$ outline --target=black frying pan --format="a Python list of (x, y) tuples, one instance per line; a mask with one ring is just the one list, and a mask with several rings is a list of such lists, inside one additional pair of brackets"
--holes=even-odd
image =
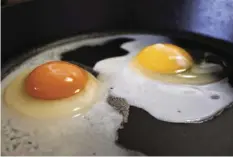
[[(34, 0), (11, 6), (2, 7), (2, 77), (25, 59), (35, 54), (27, 54), (28, 50), (32, 49), (57, 40), (77, 35), (96, 32), (104, 32), (108, 34), (111, 32), (134, 32), (160, 34), (168, 36), (176, 44), (190, 49), (194, 51), (210, 51), (218, 54), (232, 63), (233, 57), (233, 0), (175, 0), (158, 0), (130, 1), (118, 0), (114, 1), (104, 0), (93, 1), (89, 0)], [(117, 142), (122, 145), (130, 149), (138, 150), (148, 155), (233, 155), (233, 108), (228, 109), (219, 117), (211, 121), (201, 124), (172, 124), (159, 121), (155, 119), (143, 110), (133, 107), (130, 108), (129, 122), (124, 125), (124, 129), (118, 130), (119, 138)], [(94, 57), (89, 61), (83, 54), (83, 60), (87, 60), (86, 64), (90, 64), (97, 61), (99, 57)], [(107, 58), (116, 55), (107, 50), (103, 56)], [(114, 46), (109, 46), (110, 49), (115, 50)]]

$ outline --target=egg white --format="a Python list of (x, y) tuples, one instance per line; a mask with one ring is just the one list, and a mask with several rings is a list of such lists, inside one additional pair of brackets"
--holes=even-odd
[[(143, 109), (149, 113), (156, 118), (164, 121), (171, 122), (179, 123), (196, 122), (200, 122), (208, 119), (212, 117), (225, 108), (233, 102), (233, 88), (229, 84), (227, 78), (217, 82), (205, 85), (192, 85), (170, 84), (150, 79), (141, 74), (135, 72), (130, 66), (125, 67), (115, 80), (113, 84), (113, 89), (111, 90), (111, 94), (118, 97), (124, 98), (132, 105)], [(219, 97), (215, 98), (212, 97)]]
[[(116, 36), (112, 37), (108, 37), (76, 41), (80, 38), (69, 40), (69, 44), (64, 40), (65, 45), (60, 44), (55, 47), (52, 43), (52, 50), (49, 44), (47, 48), (41, 48), (42, 52), (27, 60), (13, 71), (9, 75), (3, 79), (1, 84), (2, 94), (1, 104), (2, 118), (2, 139), (1, 150), (3, 155), (11, 155), (15, 156), (22, 155), (50, 155), (75, 155), (73, 156), (81, 155), (108, 155), (106, 156), (115, 155), (138, 155), (138, 153), (127, 150), (124, 149), (115, 144), (117, 130), (120, 126), (124, 118), (114, 109), (106, 103), (107, 92), (104, 89), (109, 85), (108, 81), (104, 82), (100, 81), (100, 86), (103, 86), (103, 91), (97, 102), (90, 106), (86, 112), (80, 116), (74, 117), (72, 118), (68, 116), (60, 118), (48, 119), (47, 118), (41, 119), (36, 119), (30, 116), (24, 115), (6, 104), (5, 103), (4, 92), (8, 85), (18, 77), (16, 76), (22, 76), (25, 71), (28, 67), (33, 68), (37, 67), (37, 66), (46, 62), (60, 59), (60, 54), (66, 51), (72, 50), (80, 46), (85, 45), (100, 44), (104, 41), (123, 36)], [(139, 38), (144, 37), (142, 36), (132, 35), (128, 37)], [(101, 68), (106, 75), (104, 76), (110, 76), (104, 72), (104, 68)], [(90, 92), (96, 92), (93, 88)], [(10, 90), (16, 94), (18, 92)], [(20, 82), (15, 82), (15, 84), (19, 84)], [(94, 80), (93, 84), (97, 84)]]
[[(121, 115), (105, 102), (106, 93), (102, 92), (98, 88), (96, 80), (89, 75), (88, 87), (80, 94), (82, 97), (74, 96), (65, 100), (53, 102), (55, 108), (51, 109), (39, 107), (40, 103), (45, 106), (50, 104), (45, 102), (37, 101), (27, 97), (22, 93), (20, 93), (20, 89), (23, 79), (26, 75), (25, 68), (15, 70), (2, 81), (2, 91), (4, 91), (8, 86), (8, 94), (12, 94), (7, 98), (12, 103), (17, 103), (17, 105), (23, 104), (26, 110), (27, 105), (34, 105), (35, 112), (28, 116), (22, 114), (16, 110), (12, 110), (12, 106), (7, 105), (4, 100), (4, 92), (2, 92), (2, 98), (1, 104), (2, 112), (2, 154), (7, 155), (129, 155), (135, 153), (118, 147), (115, 143), (116, 135), (116, 131), (120, 126), (123, 119)], [(87, 103), (88, 107), (88, 111), (82, 112), (82, 116), (78, 116), (68, 117), (70, 116), (61, 117), (60, 113), (64, 112), (60, 110), (68, 111), (65, 106), (70, 107), (76, 105), (80, 105), (80, 103)], [(102, 97), (97, 101), (91, 98), (97, 92), (101, 93)], [(54, 110), (58, 111), (59, 117), (51, 119), (49, 113), (53, 114)], [(33, 114), (37, 114), (36, 117), (43, 113), (43, 119), (35, 119)], [(103, 83), (101, 88), (105, 88)], [(39, 112), (35, 113), (37, 109)], [(48, 109), (51, 111), (45, 111)], [(88, 92), (83, 93), (88, 90)]]
[[(171, 77), (170, 83), (166, 83), (162, 80), (157, 80), (150, 77), (140, 70), (137, 70), (131, 62), (133, 57), (142, 49), (146, 46), (156, 43), (155, 39), (150, 39), (144, 38), (136, 41), (125, 43), (121, 47), (131, 52), (129, 55), (119, 59), (119, 57), (107, 59), (100, 62), (96, 65), (97, 70), (103, 67), (106, 67), (105, 71), (107, 72), (112, 69), (116, 69), (114, 74), (111, 83), (112, 89), (110, 94), (119, 97), (124, 98), (133, 106), (142, 108), (156, 118), (164, 121), (178, 123), (192, 123), (201, 122), (210, 119), (219, 113), (228, 106), (230, 106), (233, 102), (233, 88), (228, 82), (227, 77), (221, 80), (211, 81), (207, 84), (191, 85), (179, 83), (172, 83), (173, 79)], [(211, 75), (204, 78), (207, 83), (209, 78), (212, 80)], [(108, 74), (102, 74), (103, 78)], [(197, 72), (201, 72), (199, 68)]]

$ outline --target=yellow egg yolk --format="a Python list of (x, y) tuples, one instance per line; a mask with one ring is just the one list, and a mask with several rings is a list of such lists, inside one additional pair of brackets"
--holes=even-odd
[(32, 71), (27, 77), (25, 80), (25, 89), (28, 95), (29, 95), (36, 98), (50, 100), (59, 99), (69, 97), (81, 91), (85, 86), (87, 82), (88, 78), (87, 72), (81, 68), (75, 65), (71, 64), (67, 62), (59, 61), (52, 61), (39, 66)]
[(183, 49), (177, 46), (170, 44), (155, 44), (145, 48), (137, 55), (135, 59), (139, 64), (141, 66), (144, 68), (153, 72), (168, 74), (171, 73), (177, 73), (185, 71), (191, 67), (193, 63), (192, 57)]

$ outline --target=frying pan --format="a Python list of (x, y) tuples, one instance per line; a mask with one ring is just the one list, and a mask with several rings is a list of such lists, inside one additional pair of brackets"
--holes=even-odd
[[(113, 33), (132, 32), (149, 33), (163, 35), (168, 37), (173, 40), (175, 44), (195, 50), (202, 51), (208, 50), (218, 54), (231, 62), (233, 59), (233, 0), (210, 0), (206, 1), (202, 0), (146, 0), (142, 1), (136, 0), (114, 0), (116, 1), (102, 0), (95, 1), (87, 0), (34, 0), (10, 6), (3, 6), (2, 11), (2, 49), (1, 53), (2, 57), (2, 77), (10, 71), (16, 66), (39, 51), (34, 51), (34, 53), (27, 53), (28, 51), (49, 43), (77, 35), (99, 33), (111, 34)], [(119, 138), (117, 143), (127, 148), (140, 151), (147, 155), (233, 155), (233, 109), (230, 108), (217, 118), (202, 124), (173, 124), (159, 121), (155, 119), (143, 110), (131, 106), (128, 123), (124, 124), (124, 128), (118, 130), (118, 134)], [(108, 57), (112, 56), (110, 51)], [(89, 60), (96, 60), (94, 58)]]

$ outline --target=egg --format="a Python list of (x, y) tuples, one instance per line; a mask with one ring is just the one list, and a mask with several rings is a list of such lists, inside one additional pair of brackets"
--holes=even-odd
[[(188, 52), (177, 46), (169, 44), (155, 44), (138, 50), (138, 54), (134, 55), (131, 59), (127, 59), (127, 63), (119, 62), (116, 65), (113, 57), (111, 64), (109, 59), (101, 62), (97, 65), (112, 68), (120, 65), (124, 65), (124, 68), (120, 67), (117, 71), (113, 78), (114, 78), (110, 95), (126, 99), (129, 104), (143, 109), (159, 120), (176, 123), (195, 123), (204, 121), (212, 118), (228, 106), (233, 102), (233, 90), (226, 77), (220, 75), (224, 73), (223, 69), (220, 65), (206, 62), (196, 63)], [(133, 41), (130, 48), (133, 49)], [(133, 51), (136, 52), (135, 48)]]
[(211, 63), (207, 63), (204, 59), (201, 63), (197, 63), (193, 61), (192, 57), (183, 49), (177, 46), (169, 44), (155, 44), (144, 49), (137, 55), (133, 58), (131, 63), (135, 70), (136, 71), (143, 74), (152, 79), (158, 80), (162, 80), (163, 82), (174, 83), (201, 85), (214, 82), (221, 79), (225, 75), (223, 67), (220, 65)]
[(151, 72), (162, 73), (170, 74), (171, 73), (179, 73), (185, 71), (191, 67), (193, 63), (191, 56), (183, 49), (177, 46), (170, 44), (155, 44), (145, 48), (136, 56), (136, 60), (138, 63), (140, 65), (146, 69), (150, 70)]
[(84, 88), (86, 84), (88, 79), (87, 76), (87, 72), (81, 68), (73, 64), (71, 64), (67, 62), (57, 61), (52, 61), (54, 62), (49, 62), (39, 66), (32, 71), (25, 80), (25, 89), (26, 91), (29, 95), (39, 99), (55, 100), (64, 98), (69, 97), (80, 92)]
[(1, 133), (2, 141), (1, 150), (3, 155), (9, 155), (13, 156), (18, 155), (45, 155), (50, 156), (63, 155), (81, 155), (120, 155), (124, 156), (131, 155), (138, 155), (138, 153), (130, 151), (118, 146), (115, 142), (117, 130), (121, 125), (123, 118), (119, 113), (106, 102), (108, 88), (108, 84), (81, 68), (66, 62), (60, 62), (60, 53), (71, 50), (85, 44), (98, 44), (111, 38), (108, 37), (105, 38), (92, 39), (77, 41), (73, 39), (71, 43), (60, 44), (52, 49), (48, 48), (42, 49), (42, 52), (27, 60), (8, 74), (2, 81), (2, 95), (1, 104), (2, 114)]
[[(100, 81), (88, 72), (76, 66), (66, 62), (56, 61), (49, 61), (49, 59), (42, 60), (39, 56), (36, 63), (32, 61), (25, 63), (20, 67), (8, 75), (2, 82), (2, 119), (2, 154), (7, 155), (97, 155), (132, 155), (137, 153), (123, 149), (115, 144), (116, 130), (119, 128), (123, 118), (119, 113), (106, 103), (105, 98), (107, 93), (107, 89), (105, 83)], [(48, 52), (42, 55), (43, 58), (49, 58)], [(71, 78), (68, 80), (78, 81), (77, 83), (68, 81), (68, 83), (66, 78)], [(50, 86), (52, 84), (60, 83), (56, 86)], [(57, 89), (58, 86), (63, 88)], [(71, 87), (69, 83), (73, 84)], [(53, 81), (49, 80), (53, 78)]]
[(27, 70), (15, 78), (9, 85), (5, 90), (4, 99), (7, 105), (20, 112), (28, 116), (36, 118), (50, 118), (68, 115), (75, 116), (80, 115), (87, 110), (97, 101), (98, 95), (101, 91), (98, 80), (93, 77), (92, 75), (75, 65), (66, 62), (58, 61), (52, 61), (39, 66), (31, 71)]

